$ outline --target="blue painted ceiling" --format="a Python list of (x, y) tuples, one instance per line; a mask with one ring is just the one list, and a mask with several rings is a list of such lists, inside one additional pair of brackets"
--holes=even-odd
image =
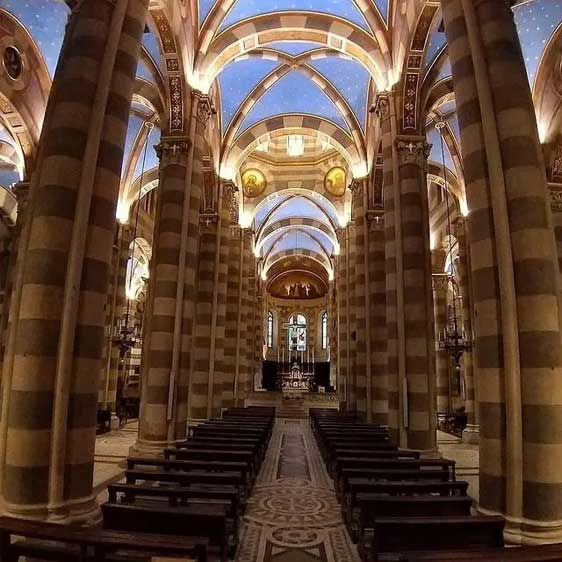
[(344, 18), (361, 27), (370, 32), (370, 30), (361, 12), (351, 0), (238, 0), (236, 2), (221, 24), (221, 30), (244, 19), (254, 16), (267, 13), (282, 11), (295, 11), (293, 10), (319, 12), (337, 16)]

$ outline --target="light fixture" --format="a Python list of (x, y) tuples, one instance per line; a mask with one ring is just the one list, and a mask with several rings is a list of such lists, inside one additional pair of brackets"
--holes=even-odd
[(298, 157), (304, 154), (305, 148), (305, 143), (303, 135), (289, 135), (287, 138), (287, 152), (289, 156), (294, 157)]
[(445, 122), (440, 122), (436, 124), (436, 128), (440, 134), (441, 144), (441, 150), (444, 185), (445, 202), (447, 211), (447, 228), (449, 248), (449, 257), (451, 265), (448, 275), (448, 283), (450, 283), (453, 297), (452, 300), (452, 305), (445, 330), (440, 334), (437, 342), (439, 349), (445, 350), (451, 357), (454, 363), (455, 373), (457, 387), (460, 391), (460, 361), (464, 353), (473, 347), (472, 341), (468, 340), (464, 331), (460, 329), (457, 309), (458, 289), (454, 281), (453, 253), (453, 242), (451, 224), (447, 178), (447, 173), (445, 161), (445, 155), (443, 134), (441, 130), (445, 127)]

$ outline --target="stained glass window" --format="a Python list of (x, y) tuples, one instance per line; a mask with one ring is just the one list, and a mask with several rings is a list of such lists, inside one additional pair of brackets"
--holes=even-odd
[(294, 314), (289, 319), (288, 341), (289, 349), (293, 351), (306, 351), (307, 347), (306, 343), (307, 339), (307, 322), (305, 316), (301, 314)]

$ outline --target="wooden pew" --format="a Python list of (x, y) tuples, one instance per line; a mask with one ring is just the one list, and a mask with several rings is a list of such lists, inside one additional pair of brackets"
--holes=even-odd
[(450, 471), (446, 469), (420, 470), (415, 468), (403, 469), (376, 469), (366, 468), (362, 469), (356, 468), (342, 468), (338, 474), (338, 479), (336, 483), (336, 491), (339, 498), (343, 497), (347, 493), (349, 480), (352, 478), (360, 478), (372, 481), (410, 481), (414, 480), (428, 482), (446, 482), (450, 481)]
[(552, 545), (527, 546), (504, 548), (481, 549), (475, 550), (458, 550), (442, 552), (407, 552), (385, 558), (392, 561), (415, 562), (532, 562), (560, 562), (562, 559), (562, 544), (550, 544)]
[(129, 457), (127, 460), (127, 469), (133, 470), (137, 467), (153, 467), (170, 471), (179, 471), (188, 472), (196, 470), (210, 472), (228, 472), (241, 473), (247, 483), (249, 479), (250, 468), (246, 462), (226, 461), (212, 461), (206, 460), (202, 461), (192, 460), (180, 460), (166, 459)]
[(214, 437), (210, 436), (192, 436), (184, 441), (176, 442), (176, 448), (187, 448), (202, 445), (208, 448), (216, 447), (214, 448), (229, 448), (237, 450), (243, 450), (248, 449), (253, 451), (258, 455), (260, 462), (264, 459), (266, 451), (266, 447), (264, 443), (258, 439), (247, 438), (225, 437), (218, 436)]
[(103, 524), (105, 529), (142, 533), (149, 533), (155, 529), (160, 529), (162, 534), (175, 535), (179, 537), (192, 536), (201, 536), (209, 538), (209, 544), (219, 548), (221, 562), (226, 562), (228, 558), (229, 544), (229, 537), (226, 508), (218, 505), (189, 507), (162, 507), (106, 503), (101, 506), (104, 520)]
[(217, 449), (194, 448), (186, 447), (186, 448), (164, 449), (165, 459), (195, 462), (203, 461), (210, 462), (233, 462), (244, 463), (247, 468), (250, 480), (252, 483), (257, 475), (259, 467), (256, 457), (252, 451), (221, 449)]
[(158, 482), (176, 484), (179, 486), (186, 487), (194, 485), (205, 485), (234, 486), (238, 491), (242, 502), (244, 502), (247, 496), (247, 485), (246, 480), (240, 472), (192, 472), (170, 471), (144, 470), (127, 470), (125, 473), (126, 483), (134, 485), (138, 482)]
[[(84, 562), (88, 560), (99, 562), (106, 560), (114, 560), (117, 554), (119, 560), (144, 560), (150, 562), (153, 556), (161, 556), (194, 559), (198, 562), (206, 562), (209, 539), (201, 537), (190, 537), (182, 536), (171, 538), (162, 534), (124, 532), (72, 526), (4, 517), (0, 517), (0, 559), (4, 561), (17, 562), (21, 556), (31, 559), (41, 559)], [(14, 536), (22, 537), (25, 539), (12, 542)], [(61, 546), (54, 546), (52, 542), (61, 543)], [(37, 541), (53, 541), (47, 544)]]
[(351, 478), (348, 482), (347, 494), (342, 498), (342, 513), (347, 526), (351, 533), (355, 528), (355, 524), (358, 520), (358, 511), (359, 505), (357, 499), (357, 494), (385, 494), (389, 496), (412, 495), (442, 496), (446, 497), (450, 496), (461, 497), (467, 496), (468, 482), (461, 481), (447, 482), (401, 481), (375, 481), (362, 478)]
[(372, 449), (368, 448), (364, 449), (355, 448), (351, 449), (341, 448), (336, 448), (328, 453), (328, 458), (326, 462), (328, 471), (332, 474), (336, 470), (338, 458), (357, 457), (369, 459), (420, 459), (420, 452), (400, 449)]
[(181, 504), (187, 504), (192, 499), (225, 502), (229, 505), (227, 515), (233, 519), (237, 519), (241, 512), (240, 496), (236, 487), (227, 485), (223, 486), (213, 486), (209, 487), (195, 486), (181, 487), (183, 486), (157, 486), (122, 484), (111, 484), (108, 486), (109, 500), (110, 503), (134, 503), (137, 498), (163, 498), (167, 500), (170, 507), (175, 507)]
[(379, 557), (381, 553), (402, 552), (408, 551), (466, 549), (477, 548), (497, 548), (503, 546), (503, 535), (504, 521), (502, 517), (470, 516), (468, 517), (398, 517), (376, 518), (374, 522), (372, 545), (370, 550), (375, 561), (385, 559)]
[(361, 494), (356, 495), (359, 508), (359, 518), (356, 530), (352, 524), (353, 538), (357, 538), (359, 552), (367, 552), (366, 545), (366, 531), (371, 530), (374, 526), (376, 519), (387, 517), (418, 517), (422, 516), (439, 517), (470, 517), (473, 500), (467, 496), (433, 496), (427, 495), (405, 496), (389, 496), (374, 494)]

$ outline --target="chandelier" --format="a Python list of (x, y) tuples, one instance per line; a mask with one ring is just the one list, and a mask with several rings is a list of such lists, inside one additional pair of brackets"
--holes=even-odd
[(438, 343), (438, 348), (447, 352), (453, 360), (456, 373), (457, 384), (460, 388), (460, 361), (464, 353), (473, 347), (473, 342), (466, 337), (466, 332), (460, 328), (457, 310), (457, 297), (455, 294), (455, 288), (453, 262), (453, 239), (452, 235), (446, 167), (443, 134), (441, 130), (445, 127), (445, 122), (440, 122), (435, 125), (440, 134), (442, 163), (444, 184), (444, 191), (447, 214), (447, 226), (449, 253), (451, 264), (450, 272), (447, 275), (448, 285), (450, 283), (453, 297), (448, 321), (445, 330), (439, 336)]
[(150, 140), (150, 136), (155, 124), (148, 121), (143, 124), (147, 129), (147, 134), (144, 148), (141, 172), (139, 182), (139, 189), (133, 234), (133, 238), (132, 245), (130, 249), (129, 265), (131, 270), (126, 288), (126, 293), (127, 303), (125, 315), (121, 326), (116, 328), (112, 340), (119, 348), (119, 356), (122, 363), (126, 355), (133, 348), (137, 342), (138, 338), (136, 327), (128, 325), (131, 314), (131, 309), (133, 273), (135, 265), (135, 252), (137, 241), (137, 236), (140, 206), (140, 202), (143, 195), (143, 183), (145, 171), (148, 146)]

